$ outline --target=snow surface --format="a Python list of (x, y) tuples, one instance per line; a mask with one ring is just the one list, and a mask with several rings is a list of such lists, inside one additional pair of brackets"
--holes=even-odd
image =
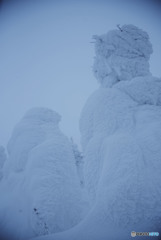
[(0, 228), (9, 239), (27, 239), (30, 237), (62, 231), (72, 227), (78, 223), (84, 216), (87, 211), (87, 199), (83, 198), (84, 192), (81, 187), (77, 173), (74, 156), (71, 143), (68, 139), (59, 129), (58, 124), (60, 120), (60, 116), (55, 112), (51, 110), (43, 108), (35, 108), (28, 111), (22, 120), (17, 125), (14, 130), (8, 146), (9, 157), (4, 166), (4, 176), (0, 186)]
[(82, 137), (82, 143), (84, 158), (84, 174), (85, 184), (90, 198), (91, 208), (87, 216), (76, 226), (67, 231), (61, 233), (35, 238), (38, 240), (66, 240), (70, 239), (75, 240), (127, 240), (131, 239), (131, 231), (145, 232), (154, 231), (159, 231), (161, 224), (161, 176), (160, 172), (161, 166), (161, 80), (150, 75), (148, 62), (152, 49), (149, 39), (148, 34), (132, 25), (126, 25), (101, 36), (95, 36), (96, 42), (96, 55), (94, 65), (94, 73), (101, 85), (99, 89), (92, 94), (87, 101), (82, 111), (80, 119), (80, 129)]

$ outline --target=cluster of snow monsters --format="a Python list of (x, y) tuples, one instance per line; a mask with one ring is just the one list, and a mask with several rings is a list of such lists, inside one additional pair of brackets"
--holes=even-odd
[[(105, 240), (109, 239), (116, 240), (124, 240), (129, 239), (132, 230), (140, 231), (157, 231), (161, 223), (161, 124), (161, 79), (152, 76), (149, 70), (149, 60), (152, 49), (148, 34), (140, 29), (132, 25), (125, 25), (100, 36), (94, 36), (96, 53), (93, 70), (101, 86), (88, 99), (81, 113), (80, 122), (81, 139), (83, 151), (84, 172), (82, 175), (82, 156), (75, 145), (68, 140), (58, 129), (59, 115), (52, 111), (45, 109), (34, 109), (28, 112), (15, 129), (8, 145), (9, 156), (3, 169), (4, 176), (0, 186), (0, 195), (4, 194), (0, 206), (0, 224), (4, 222), (4, 228), (17, 232), (17, 236), (30, 237), (38, 235), (44, 235), (34, 240)], [(87, 191), (90, 208), (87, 212), (86, 191)], [(78, 172), (74, 163), (74, 155), (77, 160)], [(24, 228), (17, 228), (17, 224), (22, 225)]]

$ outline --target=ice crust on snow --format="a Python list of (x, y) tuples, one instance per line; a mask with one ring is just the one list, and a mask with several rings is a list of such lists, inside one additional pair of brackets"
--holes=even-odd
[(65, 230), (74, 226), (83, 218), (86, 205), (86, 200), (82, 198), (83, 193), (80, 184), (76, 169), (74, 156), (71, 143), (68, 139), (59, 129), (58, 124), (60, 120), (60, 115), (50, 109), (42, 108), (35, 108), (28, 111), (23, 118), (17, 125), (14, 130), (8, 145), (9, 156), (4, 167), (4, 177), (0, 187), (0, 228), (4, 230), (4, 233), (10, 233), (12, 238), (21, 239), (26, 239), (30, 237), (52, 233)]

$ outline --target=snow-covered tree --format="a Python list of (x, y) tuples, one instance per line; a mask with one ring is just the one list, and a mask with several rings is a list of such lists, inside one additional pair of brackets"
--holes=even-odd
[(115, 240), (122, 239), (120, 240), (130, 239), (132, 230), (140, 232), (159, 231), (161, 224), (161, 176), (160, 172), (161, 166), (161, 79), (152, 76), (149, 70), (149, 60), (152, 49), (148, 34), (142, 30), (132, 25), (124, 25), (103, 35), (94, 37), (96, 41), (95, 47), (96, 53), (94, 64), (94, 73), (101, 86), (101, 87), (92, 94), (87, 101), (81, 113), (80, 124), (81, 137), (84, 159), (84, 167), (85, 185), (87, 187), (91, 202), (91, 210), (85, 219), (75, 227), (66, 232), (52, 236), (47, 240), (63, 240), (70, 239), (85, 240), (89, 239), (100, 240), (105, 240), (110, 239)]
[(62, 231), (74, 226), (81, 220), (84, 215), (84, 207), (86, 203), (82, 196), (83, 193), (81, 189), (74, 160), (74, 156), (71, 143), (68, 139), (60, 130), (58, 125), (60, 120), (60, 115), (50, 109), (42, 108), (35, 108), (28, 111), (23, 118), (17, 125), (14, 130), (8, 145), (8, 149), (9, 157), (4, 166), (4, 177), (1, 182), (0, 191), (1, 200), (0, 201), (0, 228), (19, 239), (27, 239), (28, 237), (47, 234)]
[(113, 30), (104, 35), (99, 36), (95, 36), (96, 44), (96, 53), (94, 65), (94, 73), (101, 86), (87, 101), (81, 115), (80, 123), (80, 127), (85, 158), (85, 181), (91, 198), (91, 202), (96, 202), (95, 207), (100, 209), (105, 214), (107, 219), (113, 224), (118, 224), (118, 226), (128, 227), (132, 229), (137, 224), (141, 226), (141, 221), (144, 221), (145, 226), (149, 224), (153, 227), (160, 224), (159, 217), (161, 220), (161, 203), (159, 199), (161, 198), (161, 177), (160, 173), (161, 165), (161, 149), (160, 145), (161, 139), (161, 79), (152, 76), (149, 70), (149, 60), (152, 49), (148, 34), (140, 29), (132, 25), (124, 25), (119, 29)]
[(148, 34), (144, 31), (132, 25), (125, 25), (120, 28), (115, 30), (110, 31), (106, 34), (99, 36), (95, 35), (94, 38), (96, 40), (95, 47), (96, 55), (93, 69), (96, 77), (100, 84), (104, 87), (111, 87), (116, 83), (120, 81), (129, 81), (133, 78), (141, 76), (146, 76), (151, 75), (149, 71), (149, 63), (148, 61), (152, 52), (152, 46), (149, 40)]
[(83, 167), (84, 165), (83, 156), (82, 152), (78, 149), (78, 146), (75, 142), (74, 144), (73, 138), (71, 138), (72, 148), (75, 160), (75, 164), (76, 164), (77, 171), (81, 186), (83, 187), (84, 185), (84, 178)]

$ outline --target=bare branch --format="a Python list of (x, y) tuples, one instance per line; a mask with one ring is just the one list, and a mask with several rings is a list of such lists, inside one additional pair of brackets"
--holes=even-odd
[(120, 26), (120, 24), (117, 24), (118, 29), (122, 32), (123, 32), (123, 31)]

